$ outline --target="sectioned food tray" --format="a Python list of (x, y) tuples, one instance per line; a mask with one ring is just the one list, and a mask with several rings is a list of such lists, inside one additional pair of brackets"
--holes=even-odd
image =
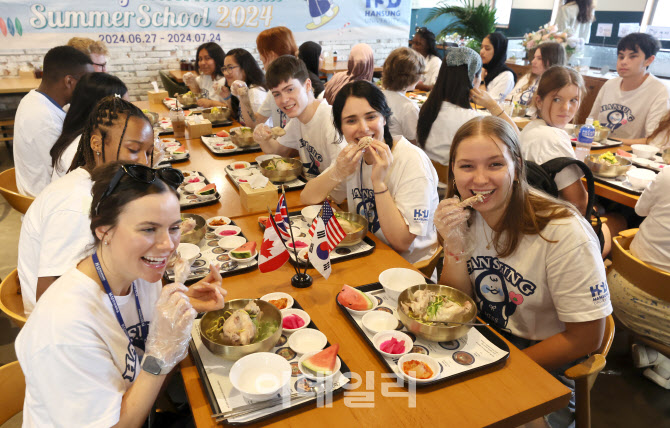
[(219, 137), (215, 134), (201, 136), (201, 140), (206, 147), (216, 156), (226, 156), (245, 153), (260, 152), (261, 150), (260, 146), (257, 144), (253, 146), (245, 147), (240, 147), (234, 144), (229, 137)]
[(594, 181), (599, 183), (608, 185), (625, 192), (630, 194), (637, 195), (641, 195), (644, 189), (637, 189), (633, 187), (628, 180), (625, 175), (620, 176), (615, 178), (607, 178), (598, 176), (594, 174)]
[[(209, 272), (209, 267), (210, 263), (217, 263), (222, 265), (220, 271), (221, 277), (228, 277), (252, 271), (258, 267), (257, 255), (247, 262), (236, 262), (232, 260), (229, 255), (230, 250), (225, 250), (217, 245), (220, 238), (212, 232), (207, 232), (199, 244), (200, 249), (200, 253), (192, 265), (186, 284), (195, 282), (205, 277)], [(168, 282), (174, 282), (175, 277), (173, 268), (170, 268), (165, 271), (164, 276)], [(236, 226), (235, 222), (231, 220), (230, 225)], [(240, 231), (240, 235), (246, 239), (246, 236)], [(230, 268), (226, 264), (232, 262)]]
[[(231, 384), (228, 376), (233, 363), (213, 354), (205, 347), (200, 338), (200, 320), (196, 320), (193, 326), (190, 347), (191, 352), (213, 414), (224, 412), (249, 403)], [(239, 426), (257, 422), (282, 413), (313, 403), (323, 406), (324, 400), (322, 396), (317, 399), (313, 394), (304, 398), (292, 399), (287, 407), (279, 405), (227, 420), (228, 425)], [(306, 388), (314, 386), (317, 382), (307, 379), (298, 369), (299, 356), (287, 344), (287, 336), (283, 333), (278, 343), (271, 351), (286, 358), (290, 362), (292, 369), (292, 374), (290, 382), (291, 392), (304, 392)], [(341, 364), (340, 372), (334, 375), (331, 396), (326, 395), (326, 402), (329, 402), (333, 395), (341, 394), (349, 380), (343, 373), (349, 373), (350, 369), (342, 358), (340, 358)], [(318, 329), (312, 320), (307, 328)], [(303, 309), (296, 300), (292, 308)], [(329, 341), (326, 346), (331, 346)]]
[[(282, 185), (286, 191), (291, 191), (300, 190), (305, 187), (306, 181), (301, 175), (297, 178), (289, 182), (278, 183), (274, 183), (280, 190)], [(241, 182), (248, 182), (250, 175), (243, 176), (241, 175), (236, 175), (235, 171), (240, 171), (231, 167), (236, 163), (234, 162), (225, 168), (225, 172), (238, 189)], [(252, 174), (261, 174), (259, 166), (257, 162), (251, 162), (246, 169)]]
[[(623, 145), (622, 141), (615, 139), (608, 138), (604, 140), (598, 141), (593, 141), (591, 147), (593, 149), (604, 149), (609, 148), (618, 147)], [(573, 146), (576, 146), (577, 140), (576, 138), (572, 138), (571, 142)]]
[[(471, 328), (468, 334), (459, 340), (446, 342), (433, 342), (418, 338), (399, 323), (397, 328), (414, 340), (414, 345), (410, 352), (429, 355), (439, 362), (440, 373), (435, 380), (423, 383), (417, 382), (416, 387), (423, 387), (440, 383), (474, 372), (497, 366), (502, 367), (502, 363), (509, 357), (509, 348), (507, 344), (486, 326)], [(378, 352), (372, 342), (373, 334), (364, 328), (362, 324), (362, 317), (354, 316), (343, 306), (338, 301), (337, 304), (365, 340), (374, 353), (382, 360), (390, 372), (402, 379), (397, 364), (398, 358), (387, 358)], [(378, 305), (374, 310), (387, 312), (396, 315), (398, 304), (387, 297), (380, 283), (377, 282), (357, 287), (357, 289), (372, 294), (377, 300)]]
[[(178, 190), (180, 207), (182, 210), (187, 209), (199, 207), (206, 206), (216, 203), (220, 199), (220, 195), (218, 190), (212, 195), (203, 195), (203, 196), (192, 194), (187, 194), (184, 189), (186, 183), (182, 183)], [(209, 180), (201, 173), (197, 172), (201, 177), (202, 175), (205, 184), (210, 184)]]

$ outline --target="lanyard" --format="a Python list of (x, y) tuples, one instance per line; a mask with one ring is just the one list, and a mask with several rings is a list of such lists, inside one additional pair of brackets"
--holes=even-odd
[[(99, 277), (110, 300), (117, 319), (120, 325), (131, 343), (132, 345), (132, 340), (129, 334), (117, 303), (105, 275), (103, 271), (96, 252), (93, 252), (92, 259)], [(145, 324), (135, 283), (133, 281), (132, 286), (135, 299), (138, 316), (140, 324), (140, 330), (141, 340), (145, 340), (146, 337), (143, 333), (145, 329)]]

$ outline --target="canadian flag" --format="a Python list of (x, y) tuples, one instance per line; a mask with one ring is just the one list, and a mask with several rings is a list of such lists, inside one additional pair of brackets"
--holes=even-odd
[(274, 227), (267, 227), (265, 230), (262, 244), (260, 249), (259, 262), (259, 270), (263, 273), (271, 272), (281, 267), (289, 258), (289, 253), (278, 235)]

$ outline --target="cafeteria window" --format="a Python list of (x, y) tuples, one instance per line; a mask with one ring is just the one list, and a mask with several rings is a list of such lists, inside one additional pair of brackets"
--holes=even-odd
[(642, 30), (654, 35), (661, 40), (670, 40), (670, 22), (668, 18), (670, 15), (670, 0), (647, 0), (644, 13), (642, 25)]
[(496, 27), (501, 28), (508, 28), (509, 26), (513, 0), (494, 0), (494, 6), (496, 9)]

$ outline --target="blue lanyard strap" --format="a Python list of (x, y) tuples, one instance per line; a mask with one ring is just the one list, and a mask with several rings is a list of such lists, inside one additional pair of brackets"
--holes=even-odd
[[(98, 275), (109, 298), (115, 313), (117, 320), (128, 338), (132, 344), (132, 340), (129, 334), (118, 305), (103, 271), (96, 252), (94, 252), (92, 256), (92, 260), (95, 266)], [(141, 308), (135, 283), (133, 281), (132, 285), (133, 293), (135, 298), (137, 311), (140, 324), (140, 329), (141, 339), (145, 340), (146, 335), (142, 334), (145, 329), (145, 324)]]

